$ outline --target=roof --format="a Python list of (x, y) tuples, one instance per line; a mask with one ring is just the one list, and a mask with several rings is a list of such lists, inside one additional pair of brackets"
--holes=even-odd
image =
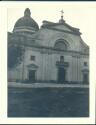
[(70, 29), (71, 31), (80, 35), (81, 33), (78, 31), (81, 29), (73, 27), (68, 24), (64, 21), (65, 22), (60, 22), (56, 23), (44, 20), (43, 23), (44, 24), (40, 27), (45, 28), (51, 28), (52, 26), (63, 25), (64, 25)]

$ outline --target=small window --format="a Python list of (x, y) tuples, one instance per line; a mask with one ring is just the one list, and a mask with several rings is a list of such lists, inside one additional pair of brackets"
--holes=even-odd
[(60, 56), (60, 62), (64, 62), (64, 56)]
[(87, 62), (84, 62), (84, 66), (87, 66)]
[(30, 59), (30, 60), (35, 61), (35, 56), (31, 56)]

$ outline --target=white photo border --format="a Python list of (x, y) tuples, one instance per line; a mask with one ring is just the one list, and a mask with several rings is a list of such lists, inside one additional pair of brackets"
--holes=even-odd
[[(95, 36), (96, 32), (94, 34), (94, 41), (92, 41), (92, 45), (90, 45), (90, 116), (89, 118), (83, 117), (85, 118), (8, 118), (7, 115), (7, 92), (8, 94), (7, 89), (7, 12), (8, 8), (16, 8), (20, 7), (24, 8), (32, 6), (29, 4), (33, 2), (40, 4), (41, 6), (43, 2), (44, 3), (49, 3), (48, 1), (44, 2), (44, 1), (39, 2), (41, 1), (36, 2), (34, 1), (27, 2), (25, 1), (21, 2), (16, 1), (14, 2), (1, 2), (0, 5), (0, 32), (0, 52), (0, 78), (1, 76), (0, 81), (1, 81), (0, 84), (0, 124), (95, 124), (95, 90), (96, 74), (95, 76), (96, 70), (96, 40)], [(79, 4), (81, 7), (83, 3), (85, 5), (85, 9), (87, 7), (95, 7), (96, 9), (96, 2), (81, 2), (77, 1), (79, 2), (65, 2), (65, 4)], [(96, 16), (96, 10), (94, 13), (94, 19)], [(52, 3), (56, 3), (57, 1), (55, 2), (50, 2)], [(96, 30), (96, 25), (94, 27)], [(63, 1), (62, 3), (64, 3)]]

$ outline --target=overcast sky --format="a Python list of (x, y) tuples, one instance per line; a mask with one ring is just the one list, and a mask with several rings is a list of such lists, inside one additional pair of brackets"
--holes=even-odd
[(25, 8), (30, 8), (31, 12), (31, 15), (34, 20), (38, 23), (39, 27), (41, 26), (43, 20), (51, 21), (54, 22), (58, 22), (61, 16), (61, 12), (60, 12), (63, 8), (64, 14), (64, 19), (66, 22), (67, 23), (72, 26), (80, 29), (80, 31), (82, 34), (81, 36), (85, 42), (89, 45), (94, 42), (96, 42), (96, 3), (91, 2), (26, 2), (28, 3), (23, 2), (21, 3), (14, 4), (10, 6), (8, 6), (8, 31), (12, 32), (14, 25), (17, 20), (24, 15), (24, 12)]

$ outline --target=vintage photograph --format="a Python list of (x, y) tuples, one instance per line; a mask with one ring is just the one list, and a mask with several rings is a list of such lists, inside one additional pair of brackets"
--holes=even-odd
[(8, 8), (7, 11), (7, 43), (8, 47), (7, 51), (7, 58), (8, 66), (7, 64), (8, 82), (8, 109), (7, 113), (8, 117), (66, 117), (70, 118), (70, 117), (74, 118), (81, 117), (89, 117), (89, 99), (90, 81), (89, 77), (90, 73), (90, 68), (89, 64), (90, 56), (90, 41), (88, 41), (90, 37), (87, 33), (89, 27), (90, 29), (90, 21), (89, 26), (85, 24), (88, 22), (89, 16), (86, 9), (86, 11), (82, 8), (70, 6), (66, 6), (60, 3), (55, 5), (55, 3), (53, 4), (49, 3), (48, 5), (44, 4), (40, 5), (39, 7), (33, 4), (29, 6), (24, 7)]

